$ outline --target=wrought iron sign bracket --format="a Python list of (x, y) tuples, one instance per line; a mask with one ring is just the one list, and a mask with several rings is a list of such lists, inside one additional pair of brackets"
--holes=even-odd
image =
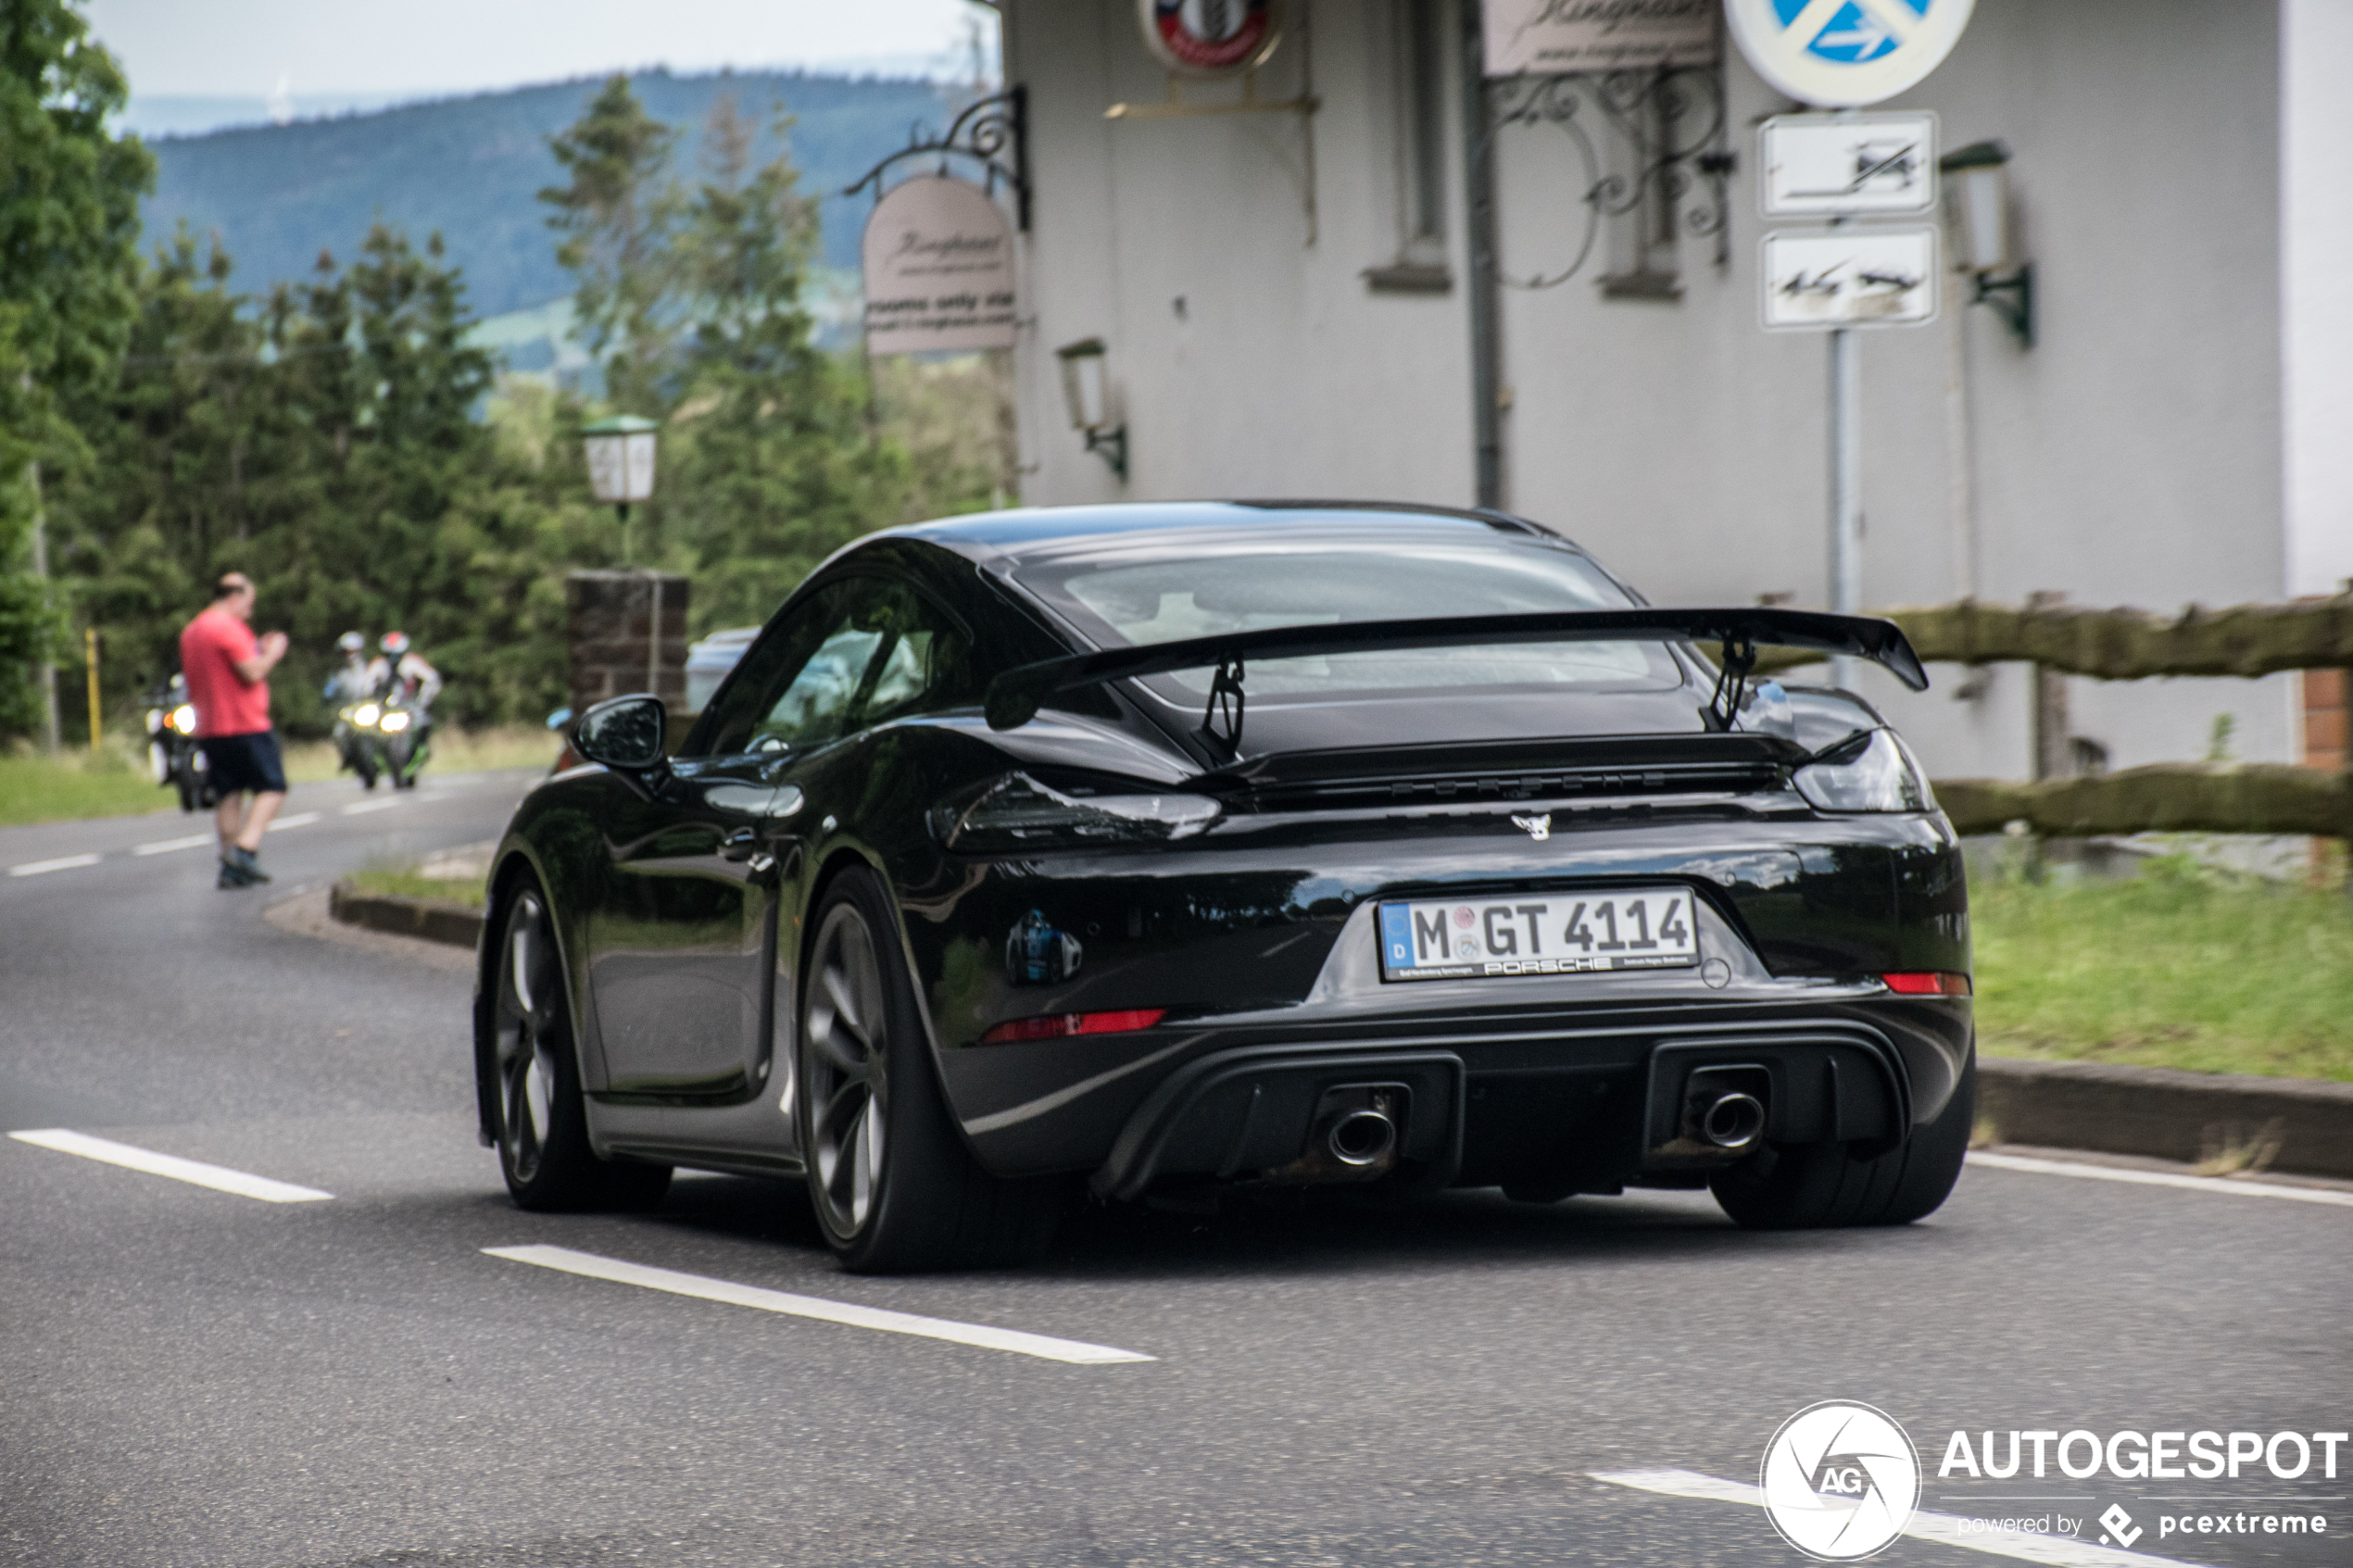
[(1031, 228), (1031, 187), (1026, 134), (1026, 86), (1017, 83), (1004, 92), (976, 100), (960, 112), (943, 135), (928, 136), (921, 124), (911, 132), (910, 144), (886, 157), (841, 193), (849, 196), (871, 186), (877, 200), (884, 193), (884, 177), (892, 167), (906, 159), (938, 157), (942, 175), (949, 174), (953, 158), (978, 165), (984, 186), (992, 198), (1000, 183), (1014, 195), (1018, 229), (1026, 232)]
[[(1579, 274), (1597, 245), (1604, 220), (1633, 215), (1649, 194), (1674, 205), (1690, 232), (1715, 239), (1713, 263), (1720, 270), (1730, 265), (1730, 182), (1738, 161), (1730, 145), (1724, 67), (1720, 58), (1713, 64), (1491, 78), (1485, 82), (1488, 114), (1476, 156), (1491, 163), (1498, 137), (1506, 127), (1554, 128), (1568, 139), (1581, 166), (1583, 185), (1577, 197), (1587, 215), (1575, 253), (1562, 267), (1516, 276), (1504, 270), (1499, 254), (1494, 275), (1504, 285), (1534, 291), (1554, 287)], [(1640, 272), (1604, 282), (1620, 296), (1675, 297), (1671, 275)], [(1629, 147), (1636, 167), (1630, 176), (1609, 171), (1604, 157), (1604, 136)], [(1703, 198), (1683, 206), (1700, 181), (1708, 186)], [(1684, 122), (1696, 121), (1695, 132), (1680, 133)]]

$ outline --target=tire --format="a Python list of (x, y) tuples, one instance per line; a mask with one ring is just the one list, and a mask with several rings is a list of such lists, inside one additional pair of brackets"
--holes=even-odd
[(661, 1200), (672, 1178), (670, 1166), (600, 1160), (589, 1143), (563, 967), (543, 893), (527, 872), (509, 900), (502, 923), (496, 986), (490, 1008), (491, 1038), (484, 1060), (487, 1098), (496, 1110), (497, 1143), (506, 1184), (518, 1207), (537, 1212), (648, 1208)]
[(1975, 1067), (1973, 1053), (1946, 1107), (1931, 1123), (1915, 1128), (1901, 1148), (1875, 1158), (1856, 1158), (1846, 1144), (1832, 1143), (1775, 1148), (1773, 1161), (1762, 1172), (1746, 1165), (1716, 1177), (1710, 1187), (1722, 1209), (1736, 1223), (1750, 1229), (1781, 1230), (1909, 1223), (1929, 1214), (1942, 1205), (1958, 1178), (1973, 1126)]
[(1003, 1180), (979, 1168), (951, 1121), (920, 1022), (890, 901), (878, 877), (861, 866), (837, 876), (819, 905), (801, 992), (797, 1112), (810, 1194), (822, 1231), (844, 1268), (854, 1273), (900, 1273), (1029, 1261), (1044, 1253), (1069, 1203), (1069, 1184), (1057, 1179)]

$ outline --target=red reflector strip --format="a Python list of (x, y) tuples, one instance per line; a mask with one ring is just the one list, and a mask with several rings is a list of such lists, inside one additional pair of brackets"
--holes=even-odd
[(1884, 974), (1881, 978), (1889, 990), (1899, 995), (1968, 997), (1972, 996), (1972, 984), (1969, 975), (1955, 972), (1928, 972)]
[(1130, 1032), (1153, 1027), (1164, 1015), (1165, 1010), (1155, 1009), (1047, 1015), (1011, 1021), (992, 1026), (981, 1036), (981, 1044), (1007, 1043), (1076, 1035)]

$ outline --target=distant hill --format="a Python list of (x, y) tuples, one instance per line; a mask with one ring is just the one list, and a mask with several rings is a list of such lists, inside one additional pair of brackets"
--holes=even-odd
[[(464, 271), (473, 309), (485, 318), (540, 305), (569, 294), (535, 192), (560, 180), (547, 140), (575, 120), (601, 82), (582, 80), (320, 119), (153, 140), (159, 182), (143, 215), (149, 245), (162, 240), (182, 218), (199, 236), (217, 231), (235, 265), (234, 284), (250, 293), (308, 274), (322, 248), (347, 261), (376, 218), (405, 228), (419, 244), (436, 229)], [(700, 128), (724, 94), (749, 117), (765, 122), (777, 101), (797, 118), (789, 141), (804, 193), (824, 193), (824, 261), (853, 270), (868, 197), (846, 200), (837, 192), (907, 139), (912, 125), (943, 128), (967, 94), (933, 82), (762, 72), (681, 76), (651, 70), (632, 79), (650, 115), (683, 131), (677, 168), (690, 179), (699, 172)], [(773, 158), (775, 143), (763, 134), (755, 160)]]

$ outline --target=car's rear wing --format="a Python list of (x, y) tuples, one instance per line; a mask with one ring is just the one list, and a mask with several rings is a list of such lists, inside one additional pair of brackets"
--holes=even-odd
[(998, 730), (1024, 725), (1055, 695), (1125, 679), (1210, 666), (1217, 669), (1202, 727), (1204, 734), (1231, 751), (1238, 747), (1242, 721), (1244, 662), (1249, 659), (1449, 646), (1548, 642), (1702, 641), (1718, 643), (1719, 679), (1705, 710), (1718, 729), (1729, 729), (1759, 643), (1872, 659), (1914, 691), (1926, 689), (1929, 678), (1901, 628), (1887, 620), (1777, 608), (1645, 608), (1423, 619), (1265, 628), (1061, 658), (1023, 665), (996, 676), (985, 695), (988, 722)]

